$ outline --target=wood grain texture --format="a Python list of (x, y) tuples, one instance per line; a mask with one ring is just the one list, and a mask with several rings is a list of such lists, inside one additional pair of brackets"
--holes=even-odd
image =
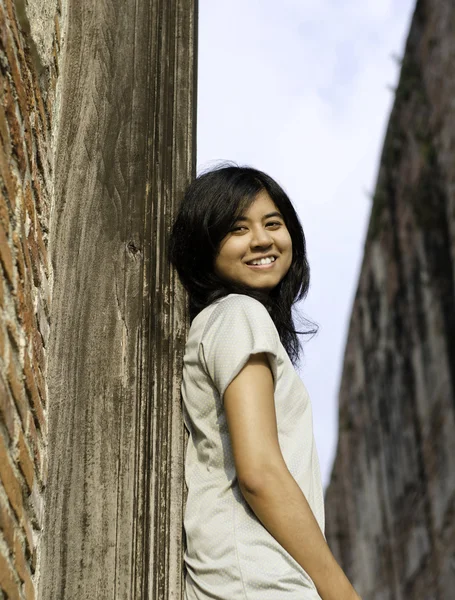
[(62, 106), (55, 166), (54, 202), (50, 227), (50, 254), (54, 273), (48, 379), (49, 395), (49, 470), (39, 589), (40, 599), (159, 599), (182, 598), (182, 516), (184, 431), (180, 406), (180, 374), (187, 328), (186, 299), (167, 260), (166, 243), (176, 206), (195, 169), (196, 0), (70, 0), (68, 5), (67, 48), (62, 73)]

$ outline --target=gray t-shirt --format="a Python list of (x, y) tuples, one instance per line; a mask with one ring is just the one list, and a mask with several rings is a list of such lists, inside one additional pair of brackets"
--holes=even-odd
[(275, 406), (280, 447), (288, 468), (306, 497), (324, 534), (324, 505), (319, 463), (313, 435), (312, 408), (306, 388), (294, 368), (279, 338), (278, 332), (266, 308), (256, 300), (243, 294), (230, 294), (202, 310), (192, 322), (185, 350), (182, 387), (184, 421), (189, 433), (185, 467), (185, 476), (188, 492), (184, 521), (187, 546), (185, 553), (185, 600), (320, 600), (313, 582), (305, 571), (263, 526), (245, 500), (238, 485), (222, 398), (225, 390), (246, 363), (251, 354), (267, 352), (273, 373)]

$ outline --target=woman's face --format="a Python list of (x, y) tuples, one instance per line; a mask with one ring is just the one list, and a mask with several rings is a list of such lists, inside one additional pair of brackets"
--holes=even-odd
[[(221, 278), (243, 284), (253, 288), (269, 291), (276, 287), (289, 270), (292, 260), (292, 240), (283, 219), (276, 206), (266, 191), (262, 190), (257, 195), (255, 199), (246, 211), (237, 220), (233, 228), (221, 241), (218, 253), (215, 259), (215, 271)], [(258, 264), (255, 262), (266, 257), (265, 264)]]

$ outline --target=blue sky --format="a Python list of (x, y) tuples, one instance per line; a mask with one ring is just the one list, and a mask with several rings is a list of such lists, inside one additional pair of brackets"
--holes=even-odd
[(265, 171), (280, 182), (294, 203), (304, 228), (311, 271), (311, 284), (307, 299), (298, 308), (319, 326), (319, 333), (306, 344), (300, 373), (312, 400), (315, 433), (324, 486), (328, 483), (337, 440), (338, 404), (337, 399), (348, 324), (357, 283), (383, 139), (399, 74), (397, 58), (402, 56), (415, 2), (410, 0), (282, 0), (278, 3), (271, 0), (199, 0), (198, 113), (197, 156), (198, 172), (224, 159), (250, 165)]

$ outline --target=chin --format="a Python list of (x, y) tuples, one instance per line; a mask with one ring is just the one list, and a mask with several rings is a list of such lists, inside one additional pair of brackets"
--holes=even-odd
[(259, 283), (245, 282), (248, 286), (254, 289), (264, 291), (270, 291), (274, 289), (280, 283), (278, 282), (267, 282)]

